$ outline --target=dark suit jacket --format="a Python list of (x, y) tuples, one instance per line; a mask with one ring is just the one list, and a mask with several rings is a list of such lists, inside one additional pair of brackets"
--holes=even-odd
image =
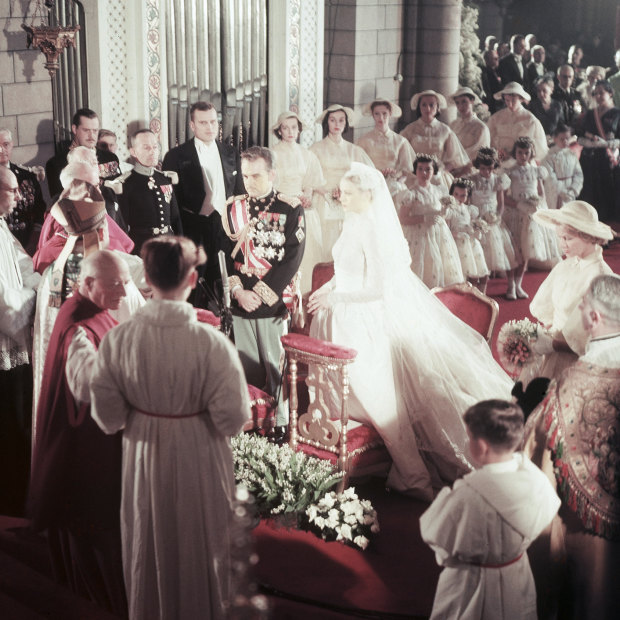
[[(534, 83), (539, 77), (534, 61), (530, 61), (525, 68), (525, 87), (526, 91), (533, 95)], [(546, 71), (543, 64), (543, 75)]]
[[(193, 138), (183, 144), (170, 150), (163, 159), (162, 170), (178, 172), (179, 181), (174, 188), (175, 195), (180, 209), (190, 211), (198, 215), (201, 210), (205, 195), (202, 171)], [(239, 152), (229, 145), (216, 142), (219, 151), (223, 169), (226, 197), (245, 193), (241, 173)]]
[(490, 113), (493, 113), (502, 107), (501, 103), (494, 99), (493, 95), (503, 89), (503, 85), (501, 79), (497, 72), (485, 66), (482, 70), (482, 83), (484, 92), (483, 101), (488, 106)]
[(506, 85), (510, 82), (517, 82), (523, 85), (524, 80), (521, 76), (517, 63), (513, 55), (509, 54), (500, 60), (498, 70), (500, 76), (504, 85)]

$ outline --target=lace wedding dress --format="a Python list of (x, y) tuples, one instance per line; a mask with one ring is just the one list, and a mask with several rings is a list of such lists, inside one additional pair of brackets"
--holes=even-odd
[[(374, 197), (367, 212), (346, 212), (342, 233), (333, 249), (335, 276), (324, 288), (329, 294), (330, 308), (321, 310), (313, 317), (311, 336), (357, 349), (359, 355), (350, 367), (350, 418), (375, 426), (384, 440), (393, 460), (388, 486), (430, 500), (433, 490), (451, 482), (471, 469), (468, 457), (467, 437), (462, 415), (470, 405), (488, 398), (509, 399), (512, 382), (495, 361), (485, 340), (446, 309), (410, 269), (410, 255), (382, 174), (361, 164), (353, 164), (347, 177), (361, 179), (363, 189), (371, 189)], [(338, 406), (339, 394), (333, 393), (334, 407)]]

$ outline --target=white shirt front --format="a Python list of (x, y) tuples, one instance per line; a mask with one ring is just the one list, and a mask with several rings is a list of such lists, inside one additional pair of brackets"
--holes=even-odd
[(224, 175), (219, 152), (215, 140), (208, 144), (196, 138), (194, 141), (202, 171), (205, 192), (205, 196), (200, 213), (202, 215), (208, 216), (215, 210), (222, 215), (226, 202), (226, 196), (224, 180)]

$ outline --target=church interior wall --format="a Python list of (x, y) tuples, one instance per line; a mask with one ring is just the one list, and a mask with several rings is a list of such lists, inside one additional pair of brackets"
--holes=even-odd
[(54, 154), (53, 133), (53, 115), (50, 77), (44, 65), (44, 56), (37, 50), (28, 50), (26, 44), (26, 32), (20, 27), (24, 20), (24, 7), (27, 3), (12, 0), (0, 2), (0, 20), (2, 24), (0, 35), (0, 127), (7, 127), (12, 133), (14, 142), (13, 159), (17, 162), (27, 165), (41, 165)]

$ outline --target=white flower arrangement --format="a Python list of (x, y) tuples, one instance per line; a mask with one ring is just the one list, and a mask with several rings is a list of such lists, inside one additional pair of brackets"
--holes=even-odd
[(368, 546), (370, 534), (380, 531), (376, 513), (369, 500), (359, 500), (354, 488), (349, 488), (339, 495), (330, 490), (342, 479), (342, 474), (327, 461), (308, 456), (301, 452), (296, 452), (287, 445), (278, 446), (270, 443), (262, 436), (243, 433), (231, 439), (236, 482), (244, 485), (253, 497), (257, 512), (264, 518), (275, 518), (286, 526), (290, 525), (311, 531), (325, 540), (338, 541), (363, 549)]
[(532, 343), (537, 340), (538, 336), (539, 325), (526, 318), (519, 320), (511, 320), (503, 324), (498, 334), (497, 343), (497, 349), (500, 361), (506, 372), (515, 378), (519, 375), (523, 366), (530, 362), (533, 354), (531, 347)]
[(315, 504), (308, 507), (305, 512), (308, 525), (308, 529), (327, 541), (339, 541), (362, 550), (366, 549), (369, 543), (370, 535), (380, 531), (377, 514), (369, 500), (360, 500), (352, 486), (341, 493), (329, 492)]

